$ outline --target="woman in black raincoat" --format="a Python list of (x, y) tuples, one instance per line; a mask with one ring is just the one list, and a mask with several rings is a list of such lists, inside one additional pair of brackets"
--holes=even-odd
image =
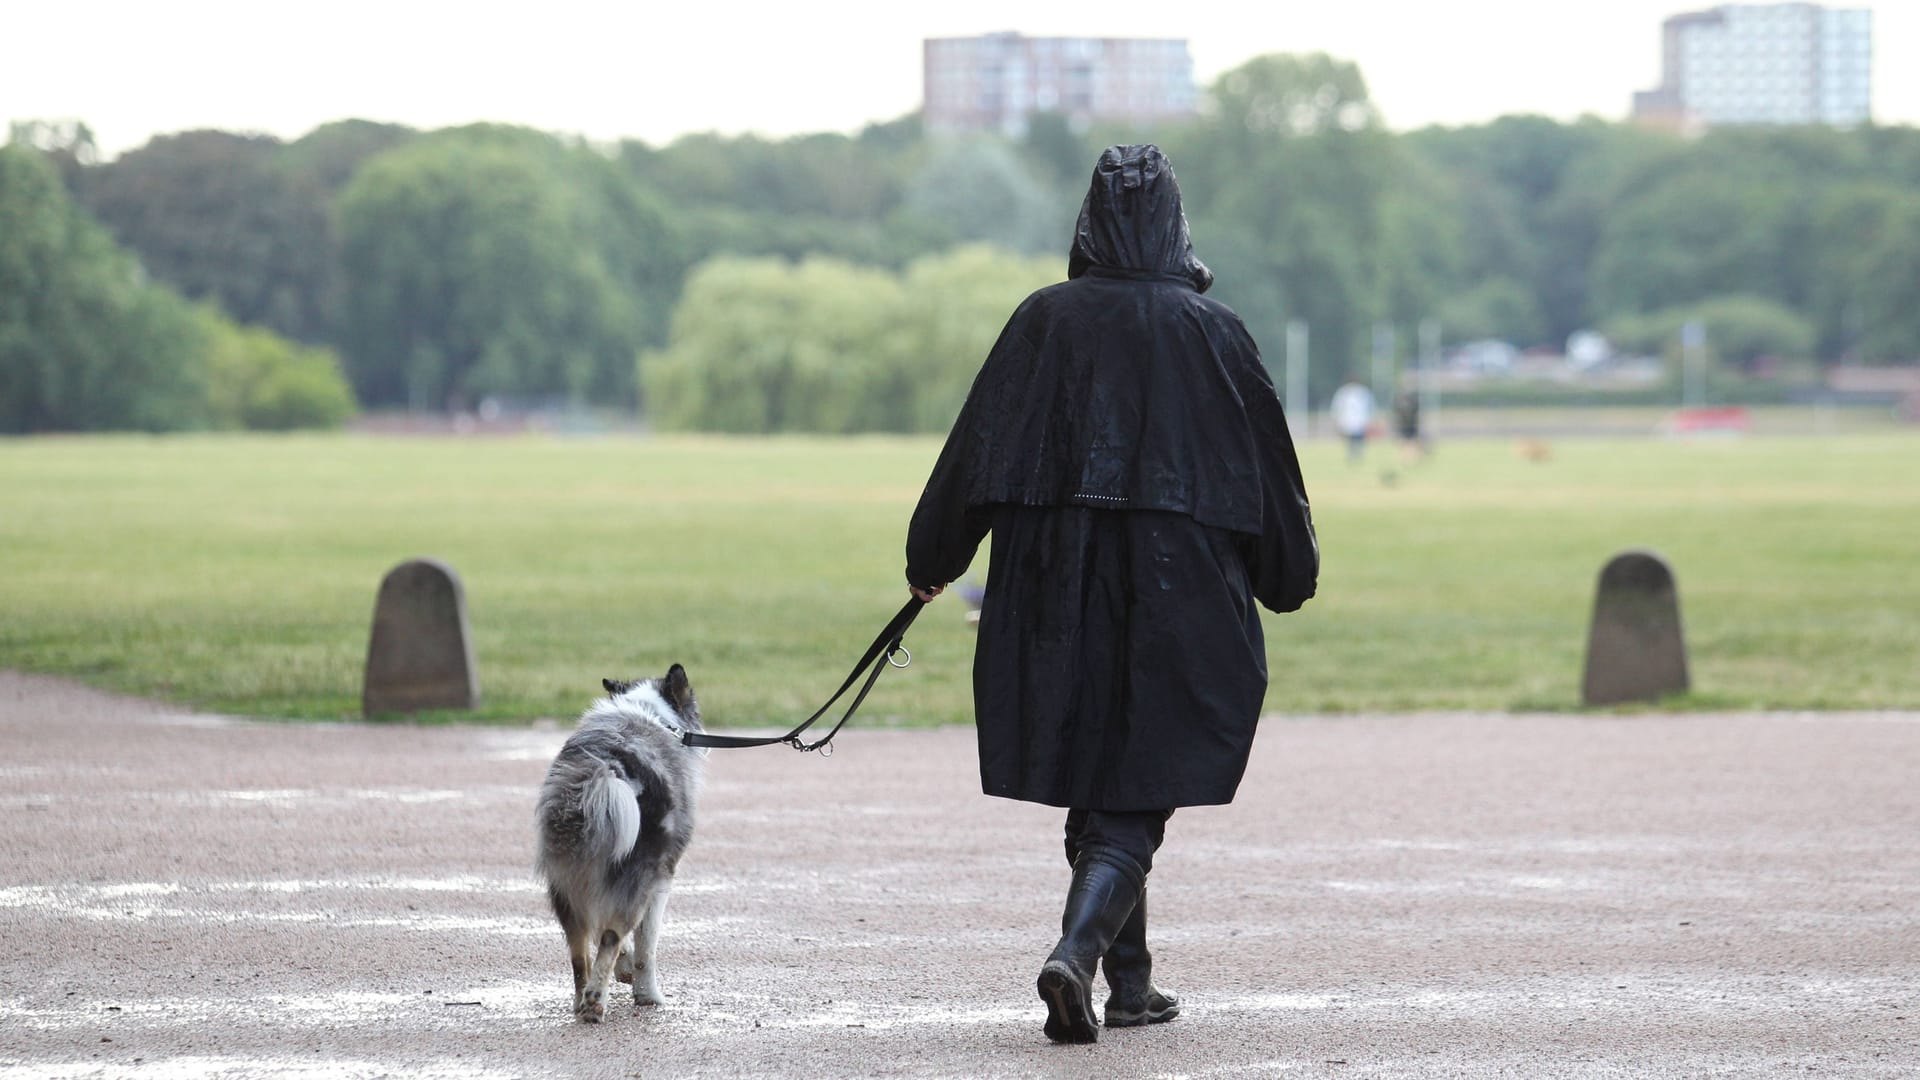
[(975, 381), (913, 515), (906, 546), (908, 583), (925, 602), (965, 570), (988, 531), (994, 538), (975, 660), (974, 687), (983, 791), (990, 794), (1067, 808), (1066, 847), (1073, 871), (1060, 940), (1038, 978), (1050, 1039), (1094, 1042), (1091, 979), (1101, 960), (1111, 992), (1103, 1013), (1109, 1027), (1158, 1022), (1178, 1014), (1178, 1001), (1152, 986), (1145, 937), (1145, 879), (1174, 807), (1230, 803), (1244, 771), (1268, 679), (1258, 603), (1280, 612), (1298, 609), (1314, 592), (1319, 560), (1307, 498), (1282, 408), (1252, 338), (1230, 308), (1202, 296), (1213, 276), (1194, 255), (1173, 171), (1156, 146), (1111, 146), (1098, 161), (1077, 225), (1066, 282), (1036, 291), (1015, 310)]

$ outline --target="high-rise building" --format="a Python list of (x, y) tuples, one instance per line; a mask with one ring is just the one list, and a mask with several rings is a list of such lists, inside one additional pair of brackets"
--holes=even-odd
[(1185, 39), (1030, 37), (1006, 31), (975, 37), (932, 38), (924, 40), (924, 126), (929, 133), (995, 132), (1012, 136), (1024, 135), (1030, 118), (1039, 111), (1061, 113), (1079, 130), (1096, 121), (1153, 121), (1190, 116), (1196, 102), (1192, 63)]
[(1671, 16), (1663, 24), (1662, 85), (1635, 95), (1632, 115), (1639, 122), (1686, 129), (1741, 124), (1851, 126), (1869, 121), (1871, 114), (1872, 23), (1870, 10), (1797, 3), (1725, 4), (1708, 10)]

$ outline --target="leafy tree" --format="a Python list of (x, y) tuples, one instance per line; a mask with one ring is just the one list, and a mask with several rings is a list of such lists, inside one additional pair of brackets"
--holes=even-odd
[(1411, 328), (1435, 313), (1443, 297), (1460, 290), (1464, 273), (1467, 228), (1459, 216), (1449, 211), (1446, 180), (1423, 168), (1400, 147), (1395, 146), (1395, 155), (1403, 158), (1406, 167), (1396, 168), (1380, 206), (1380, 253), (1372, 310), (1374, 320)]
[(1920, 339), (1910, 297), (1912, 277), (1903, 278), (1901, 244), (1912, 242), (1908, 224), (1920, 213), (1920, 194), (1878, 181), (1828, 188), (1818, 200), (1812, 213), (1813, 256), (1811, 296), (1806, 307), (1817, 328), (1821, 355), (1880, 362), (1920, 359)]
[(885, 273), (820, 258), (794, 266), (775, 259), (722, 259), (705, 262), (690, 274), (683, 298), (674, 316), (669, 348), (642, 361), (648, 413), (658, 427), (752, 433), (853, 430), (856, 372), (888, 361), (879, 339), (888, 329), (887, 315), (896, 304), (897, 284)]
[(712, 206), (687, 209), (679, 215), (679, 230), (690, 259), (696, 262), (716, 256), (776, 256), (797, 262), (812, 255), (868, 265), (899, 267), (917, 256), (945, 248), (951, 243), (945, 230), (934, 223), (897, 213), (881, 221), (843, 221), (817, 216), (788, 216), (735, 207)]
[(94, 134), (89, 125), (78, 121), (53, 121), (32, 120), (15, 122), (10, 125), (9, 143), (39, 150), (57, 169), (71, 191), (83, 169), (98, 163), (99, 154)]
[(780, 260), (720, 258), (702, 264), (690, 275), (667, 348), (642, 359), (649, 416), (659, 428), (757, 433), (945, 430), (1004, 321), (1027, 292), (1060, 277), (1060, 260), (1021, 260), (989, 247), (977, 247), (915, 261), (902, 276), (822, 258), (791, 264)]
[(901, 309), (894, 317), (905, 332), (906, 359), (898, 371), (909, 389), (891, 396), (912, 402), (905, 417), (888, 416), (886, 429), (943, 432), (950, 428), (980, 367), (1015, 308), (1030, 292), (1065, 279), (1065, 258), (1020, 258), (987, 245), (972, 245), (915, 260), (904, 272)]
[(407, 126), (356, 119), (349, 119), (324, 124), (284, 147), (278, 156), (278, 164), (287, 174), (313, 182), (330, 197), (336, 196), (345, 188), (362, 164), (381, 153), (419, 137), (419, 133)]
[(812, 254), (892, 267), (947, 242), (943, 230), (899, 217), (898, 210), (909, 161), (918, 150), (917, 121), (885, 127), (872, 126), (857, 140), (828, 134), (773, 141), (751, 136), (732, 138), (715, 134), (687, 135), (658, 150), (636, 140), (621, 143), (618, 159), (623, 169), (643, 186), (660, 192), (677, 207), (689, 264), (718, 255), (775, 255), (797, 261)]
[(961, 139), (938, 146), (907, 185), (902, 204), (904, 214), (943, 229), (954, 243), (989, 243), (1014, 252), (1065, 251), (1071, 239), (1077, 200), (1070, 210), (1061, 196), (1032, 175), (1002, 139)]
[(75, 206), (51, 164), (25, 146), (0, 147), (0, 278), (0, 431), (15, 433), (61, 430), (135, 429), (157, 431), (197, 426), (203, 422), (206, 385), (194, 315), (188, 306), (165, 288), (150, 284), (133, 260), (116, 248), (107, 232)]
[[(1435, 172), (1444, 191), (1440, 201), (1462, 223), (1459, 274), (1446, 291), (1456, 300), (1476, 289), (1510, 290), (1510, 286), (1491, 284), (1495, 279), (1518, 283), (1534, 295), (1529, 307), (1545, 324), (1528, 328), (1542, 340), (1561, 340), (1588, 322), (1588, 273), (1601, 229), (1622, 194), (1623, 174), (1635, 168), (1654, 148), (1677, 144), (1669, 138), (1588, 119), (1567, 126), (1538, 116), (1508, 116), (1483, 125), (1454, 129), (1428, 128), (1410, 135), (1404, 140), (1425, 171)], [(1529, 337), (1517, 327), (1497, 328), (1497, 337)]]
[(239, 327), (212, 309), (202, 309), (201, 322), (208, 376), (208, 419), (214, 427), (271, 430), (338, 427), (355, 413), (355, 403), (338, 360), (330, 350), (300, 345), (262, 328)]
[(1609, 313), (1646, 312), (1733, 291), (1785, 302), (1792, 301), (1784, 239), (1796, 211), (1793, 189), (1766, 177), (1690, 169), (1617, 208), (1603, 234), (1593, 267), (1596, 308)]
[(1858, 334), (1858, 353), (1861, 359), (1879, 363), (1920, 363), (1920, 305), (1915, 302), (1916, 283), (1920, 283), (1920, 199), (1909, 195), (1893, 207), (1884, 225), (1865, 248), (1853, 270)]
[(1730, 295), (1712, 298), (1697, 304), (1671, 307), (1640, 315), (1620, 317), (1607, 325), (1607, 334), (1616, 344), (1632, 350), (1655, 354), (1668, 353), (1677, 347), (1684, 324), (1694, 320), (1702, 324), (1711, 355), (1725, 363), (1747, 368), (1763, 357), (1803, 359), (1812, 355), (1816, 335), (1812, 323), (1783, 305), (1761, 297)]
[(288, 173), (276, 164), (281, 145), (274, 138), (197, 131), (159, 137), (109, 164), (85, 170), (77, 187), (82, 204), (111, 230), (119, 242), (135, 251), (148, 271), (190, 298), (214, 301), (231, 317), (307, 341), (322, 340), (330, 329), (331, 250), (326, 195), (320, 187)]
[(1019, 151), (1037, 176), (1066, 192), (1077, 194), (1084, 192), (1099, 151), (1087, 136), (1075, 130), (1070, 118), (1060, 112), (1042, 111), (1031, 116), (1025, 133), (1019, 143)]
[(1488, 277), (1470, 289), (1439, 304), (1436, 311), (1447, 341), (1459, 342), (1498, 337), (1524, 348), (1550, 341), (1547, 321), (1532, 290), (1511, 277)]
[(816, 133), (775, 141), (749, 135), (732, 137), (708, 133), (685, 136), (658, 150), (636, 141), (622, 142), (618, 156), (626, 169), (644, 184), (683, 206), (727, 206), (771, 216), (821, 218), (838, 221), (880, 221), (898, 206), (913, 150), (891, 148), (884, 141)]
[(924, 136), (924, 127), (921, 114), (915, 111), (889, 121), (872, 122), (864, 126), (857, 137), (857, 141), (877, 154), (890, 158), (899, 158), (917, 150)]
[(1630, 191), (1653, 162), (1663, 157), (1676, 142), (1672, 136), (1627, 125), (1611, 125), (1589, 118), (1576, 125), (1584, 137), (1585, 149), (1567, 165), (1553, 194), (1532, 218), (1532, 235), (1545, 253), (1535, 261), (1532, 282), (1552, 338), (1562, 341), (1575, 330), (1591, 326), (1601, 313), (1592, 300), (1592, 269), (1604, 232), (1617, 203)]
[(1277, 137), (1377, 130), (1381, 121), (1369, 98), (1364, 79), (1357, 66), (1322, 53), (1306, 54), (1266, 54), (1220, 76), (1209, 92), (1220, 126), (1229, 131), (1243, 131), (1257, 138), (1239, 145), (1242, 154), (1257, 157)]
[[(1213, 107), (1207, 119), (1163, 144), (1181, 177), (1198, 252), (1216, 270), (1218, 295), (1239, 312), (1276, 367), (1287, 321), (1301, 318), (1311, 326), (1312, 392), (1322, 396), (1364, 361), (1369, 324), (1382, 315), (1387, 296), (1404, 291), (1405, 281), (1388, 281), (1389, 213), (1394, 169), (1401, 161), (1370, 100), (1356, 66), (1317, 54), (1261, 56), (1221, 76), (1210, 91)], [(1416, 229), (1390, 234), (1403, 242), (1421, 235)]]
[(1920, 127), (1906, 126), (1887, 127), (1868, 125), (1850, 132), (1850, 136), (1860, 144), (1860, 152), (1867, 178), (1893, 186), (1920, 187)]
[(441, 132), (408, 143), (368, 161), (339, 199), (342, 258), (348, 281), (344, 342), (351, 375), (362, 402), (434, 409), (491, 395), (549, 396), (629, 402), (634, 392), (633, 355), (658, 334), (681, 267), (678, 241), (660, 207), (607, 160), (589, 150), (521, 129), (479, 127)]

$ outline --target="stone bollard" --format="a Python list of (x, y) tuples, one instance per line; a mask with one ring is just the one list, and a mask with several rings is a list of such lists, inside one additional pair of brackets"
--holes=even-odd
[(363, 715), (370, 717), (382, 713), (408, 713), (429, 709), (471, 709), (479, 703), (479, 693), (463, 587), (454, 569), (434, 559), (413, 559), (396, 566), (383, 578), (376, 603), (363, 687)]
[(1688, 669), (1674, 576), (1667, 562), (1650, 551), (1628, 551), (1615, 555), (1600, 572), (1587, 652), (1582, 694), (1585, 705), (1605, 705), (1634, 701), (1652, 701), (1689, 689)]

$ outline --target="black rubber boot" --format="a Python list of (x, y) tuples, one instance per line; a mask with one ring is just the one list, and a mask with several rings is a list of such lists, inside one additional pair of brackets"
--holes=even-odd
[(1165, 1022), (1178, 1016), (1180, 1008), (1177, 996), (1162, 991), (1151, 983), (1152, 958), (1146, 944), (1147, 897), (1143, 889), (1139, 901), (1104, 956), (1102, 965), (1110, 990), (1104, 1009), (1105, 1024), (1109, 1027), (1126, 1027)]
[(1048, 1038), (1056, 1042), (1091, 1043), (1098, 1040), (1098, 1026), (1092, 1007), (1091, 988), (1096, 969), (1136, 906), (1144, 889), (1145, 875), (1136, 860), (1121, 851), (1104, 847), (1087, 847), (1080, 851), (1062, 917), (1062, 936), (1040, 972), (1036, 987), (1049, 1013), (1044, 1029)]

